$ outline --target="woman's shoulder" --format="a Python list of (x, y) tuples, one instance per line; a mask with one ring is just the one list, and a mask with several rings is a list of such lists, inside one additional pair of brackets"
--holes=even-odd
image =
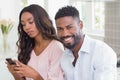
[(52, 40), (51, 45), (50, 43), (49, 48), (48, 52), (49, 50), (49, 55), (52, 57), (56, 56), (57, 57), (58, 56), (59, 57), (63, 54), (64, 50), (63, 44), (60, 42), (56, 40)]
[(55, 51), (60, 50), (64, 50), (64, 46), (63, 45), (60, 41), (56, 40), (52, 40), (49, 47), (50, 47), (51, 50)]
[(56, 40), (52, 40), (52, 44), (56, 46), (63, 46), (63, 45), (60, 41)]

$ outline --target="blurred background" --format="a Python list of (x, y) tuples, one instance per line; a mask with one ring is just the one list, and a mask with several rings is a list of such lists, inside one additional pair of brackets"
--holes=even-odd
[[(19, 14), (22, 8), (30, 4), (38, 4), (44, 8), (47, 11), (51, 18), (53, 22), (54, 26), (55, 26), (54, 16), (58, 9), (64, 6), (68, 5), (72, 5), (76, 7), (79, 11), (80, 13), (80, 17), (83, 22), (84, 26), (84, 29), (85, 33), (94, 38), (97, 39), (101, 40), (105, 42), (110, 46), (111, 46), (116, 53), (117, 54), (118, 62), (120, 62), (120, 21), (120, 1), (118, 0), (0, 0), (0, 23), (4, 23), (6, 20), (9, 24), (9, 22), (12, 22), (12, 26), (7, 35), (6, 44), (7, 44), (6, 51), (5, 53), (4, 50), (4, 46), (3, 46), (5, 41), (4, 39), (3, 32), (0, 27), (0, 79), (9, 80), (14, 80), (10, 73), (8, 71), (5, 64), (5, 58), (7, 57), (16, 58), (17, 55), (16, 52), (17, 51), (16, 42), (18, 38), (17, 31), (18, 20)], [(118, 67), (118, 80), (120, 79), (120, 71), (119, 67), (120, 63), (117, 64), (119, 64)]]

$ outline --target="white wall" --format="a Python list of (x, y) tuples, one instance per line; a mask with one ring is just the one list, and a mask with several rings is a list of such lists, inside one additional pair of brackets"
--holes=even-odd
[(17, 34), (18, 17), (19, 13), (21, 9), (21, 3), (20, 5), (21, 1), (22, 0), (0, 0), (0, 20), (3, 19), (8, 19), (6, 20), (11, 19), (13, 22), (14, 20), (14, 25), (8, 36), (8, 41), (10, 45), (10, 50), (8, 52), (10, 53), (4, 54), (3, 55), (2, 48), (3, 41), (2, 38), (2, 34), (0, 30), (0, 80), (14, 80), (12, 76), (9, 72), (6, 66), (5, 61), (5, 57), (12, 57), (12, 58), (16, 56), (15, 53), (16, 49), (14, 48), (16, 48)]
[(0, 18), (6, 18), (4, 19), (12, 18), (13, 20), (17, 20), (18, 15), (20, 7), (20, 0), (9, 0), (11, 1), (7, 0), (0, 0), (0, 7), (1, 11), (0, 15), (1, 17)]
[[(11, 51), (8, 52), (12, 53), (14, 51), (15, 52), (17, 37), (17, 29), (18, 21), (19, 13), (21, 9), (21, 6), (20, 1), (22, 0), (0, 0), (0, 21), (2, 19), (6, 19), (6, 20), (10, 19), (14, 22), (13, 26), (14, 25), (8, 36), (8, 39), (9, 47)], [(0, 30), (0, 52), (4, 51), (2, 50), (3, 46), (2, 48), (3, 43), (2, 34)], [(1, 52), (0, 55), (2, 54)]]
[[(53, 23), (55, 25), (55, 21), (54, 18), (57, 11), (58, 11), (58, 9), (64, 6), (69, 4), (69, 0), (48, 0), (48, 7), (47, 7), (47, 11), (50, 16), (53, 22)], [(55, 3), (53, 4), (53, 3)], [(55, 5), (54, 5), (55, 4)]]

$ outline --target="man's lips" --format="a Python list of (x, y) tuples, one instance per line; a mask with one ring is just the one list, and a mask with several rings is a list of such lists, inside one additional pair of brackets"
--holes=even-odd
[(66, 43), (71, 43), (73, 41), (73, 37), (71, 36), (67, 37), (62, 38), (63, 42)]

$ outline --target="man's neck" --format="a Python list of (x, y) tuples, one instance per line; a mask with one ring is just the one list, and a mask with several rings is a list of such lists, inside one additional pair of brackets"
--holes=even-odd
[(84, 35), (82, 35), (80, 40), (78, 44), (72, 49), (74, 57), (75, 57), (73, 64), (74, 66), (78, 57), (78, 53), (81, 48), (82, 45), (84, 40)]

